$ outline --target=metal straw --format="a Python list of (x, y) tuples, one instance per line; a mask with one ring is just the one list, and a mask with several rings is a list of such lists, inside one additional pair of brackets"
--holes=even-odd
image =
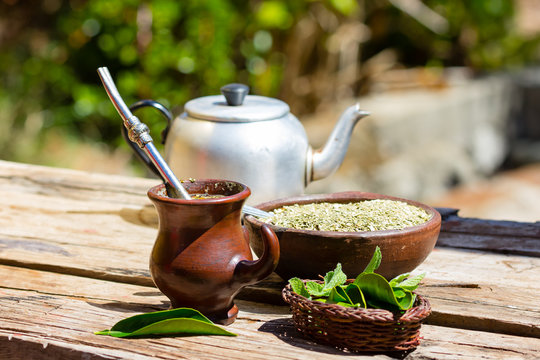
[(256, 217), (263, 218), (269, 217), (271, 216), (270, 213), (267, 212), (254, 207), (248, 206), (249, 205), (244, 205), (242, 209), (242, 212), (247, 215), (251, 215)]
[(158, 170), (166, 184), (169, 184), (168, 190), (173, 192), (172, 196), (177, 198), (192, 199), (164, 160), (154, 145), (147, 126), (143, 123), (135, 116), (131, 112), (121, 97), (111, 76), (107, 67), (99, 67), (98, 72), (108, 95), (113, 104), (123, 120), (124, 125), (128, 131), (130, 140), (137, 144), (147, 155)]
[[(150, 136), (148, 127), (132, 114), (129, 108), (125, 103), (119, 93), (107, 67), (99, 67), (98, 72), (103, 84), (110, 99), (123, 120), (124, 125), (127, 129), (130, 140), (136, 143), (147, 155), (160, 173), (163, 180), (167, 185), (167, 191), (173, 193), (169, 196), (191, 200), (190, 196), (156, 149)], [(245, 214), (263, 218), (271, 216), (268, 212), (249, 206), (245, 205), (241, 211)]]

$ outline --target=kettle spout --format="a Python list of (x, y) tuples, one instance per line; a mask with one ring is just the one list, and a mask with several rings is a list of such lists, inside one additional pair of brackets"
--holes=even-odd
[(318, 180), (327, 177), (336, 171), (341, 164), (346, 153), (354, 127), (360, 119), (369, 115), (371, 113), (360, 109), (358, 102), (344, 111), (337, 123), (323, 148), (314, 151), (310, 148), (308, 152), (307, 160), (306, 185), (312, 181)]

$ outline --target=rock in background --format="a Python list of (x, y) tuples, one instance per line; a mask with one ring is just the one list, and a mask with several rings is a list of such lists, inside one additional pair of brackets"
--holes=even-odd
[[(516, 94), (514, 83), (509, 75), (499, 75), (476, 79), (470, 79), (459, 69), (445, 77), (445, 81), (435, 90), (433, 86), (376, 93), (359, 99), (361, 108), (370, 111), (372, 115), (360, 121), (354, 130), (349, 149), (341, 168), (331, 177), (309, 184), (306, 192), (313, 193), (358, 190), (388, 194), (422, 201), (438, 197), (457, 184), (466, 184), (493, 174), (506, 159), (509, 149), (509, 117)], [(313, 147), (317, 148), (324, 143), (340, 113), (356, 100), (347, 99), (332, 107), (318, 112), (315, 116), (302, 119)]]

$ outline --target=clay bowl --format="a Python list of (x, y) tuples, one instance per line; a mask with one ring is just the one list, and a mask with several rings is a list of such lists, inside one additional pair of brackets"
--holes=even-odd
[[(345, 203), (376, 199), (399, 200), (423, 209), (432, 216), (427, 222), (417, 226), (396, 230), (360, 232), (343, 232), (302, 230), (286, 228), (270, 225), (278, 237), (280, 244), (280, 259), (275, 272), (285, 280), (295, 277), (303, 279), (315, 279), (333, 269), (339, 261), (342, 265), (343, 271), (350, 277), (354, 277), (361, 273), (369, 262), (376, 246), (380, 247), (382, 254), (382, 263), (376, 272), (388, 279), (413, 270), (426, 259), (434, 247), (440, 231), (441, 215), (434, 209), (424, 204), (400, 198), (365, 192), (343, 192), (331, 194), (309, 195), (286, 198), (258, 204), (258, 208), (268, 211), (287, 205), (326, 202)], [(253, 250), (260, 257), (263, 252), (263, 243), (260, 236), (260, 228), (264, 223), (252, 216), (245, 216), (244, 224), (249, 233)]]

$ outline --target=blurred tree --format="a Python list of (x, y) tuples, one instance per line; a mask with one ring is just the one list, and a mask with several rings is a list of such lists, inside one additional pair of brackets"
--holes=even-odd
[[(511, 66), (520, 66), (537, 58), (538, 38), (526, 39), (513, 31), (513, 2), (509, 0), (424, 0), (395, 1), (316, 0), (306, 1), (264, 0), (214, 0), (192, 1), (160, 0), (147, 1), (123, 0), (84, 0), (28, 2), (13, 0), (0, 0), (0, 157), (20, 161), (39, 162), (42, 134), (53, 128), (95, 142), (101, 141), (114, 148), (121, 144), (120, 121), (104, 92), (96, 72), (99, 66), (109, 67), (122, 95), (128, 103), (145, 98), (153, 98), (178, 111), (188, 99), (218, 93), (221, 86), (229, 82), (242, 82), (250, 85), (253, 93), (279, 97), (288, 102), (295, 114), (311, 113), (318, 104), (346, 97), (355, 97), (362, 91), (369, 91), (365, 84), (370, 75), (370, 65), (389, 49), (395, 54), (394, 63), (404, 66), (468, 66), (477, 70), (491, 70)], [(144, 120), (151, 125), (153, 136), (164, 126), (157, 116), (144, 113)]]

